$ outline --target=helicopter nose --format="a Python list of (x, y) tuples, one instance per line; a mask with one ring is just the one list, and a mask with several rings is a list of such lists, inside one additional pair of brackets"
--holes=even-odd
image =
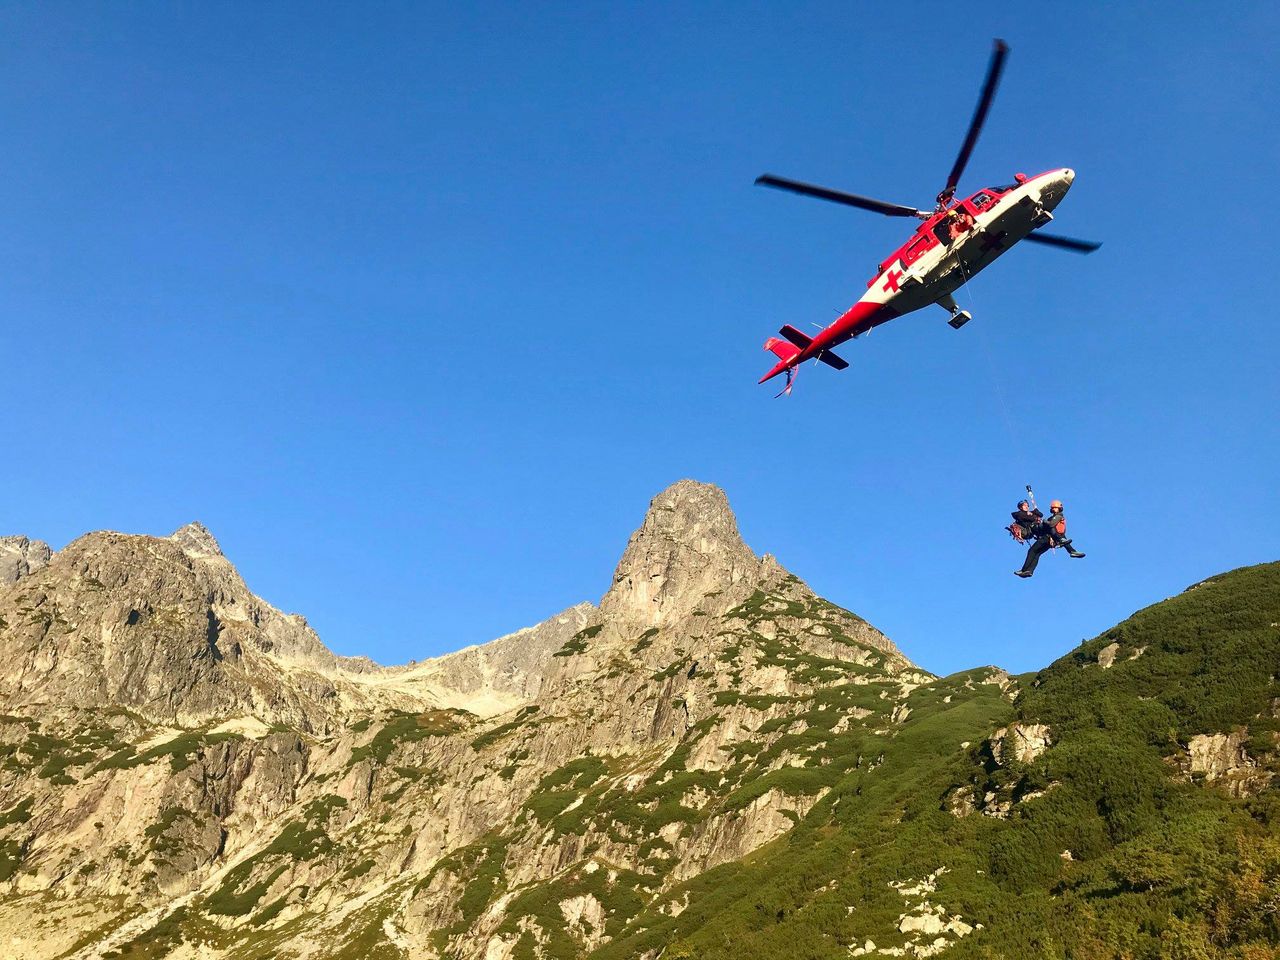
[(1074, 170), (1067, 168), (1062, 168), (1044, 177), (1044, 185), (1040, 191), (1042, 204), (1048, 209), (1052, 210), (1063, 198), (1071, 186), (1075, 176)]

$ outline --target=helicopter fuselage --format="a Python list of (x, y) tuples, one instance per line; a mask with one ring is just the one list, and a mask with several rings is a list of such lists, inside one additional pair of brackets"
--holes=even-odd
[(1034, 230), (1048, 222), (1074, 180), (1074, 170), (1061, 167), (1029, 178), (1020, 174), (1014, 184), (983, 189), (932, 214), (920, 224), (910, 239), (879, 265), (862, 298), (817, 335), (794, 356), (780, 361), (759, 382), (763, 382), (886, 322), (935, 303), (949, 301), (952, 293)]

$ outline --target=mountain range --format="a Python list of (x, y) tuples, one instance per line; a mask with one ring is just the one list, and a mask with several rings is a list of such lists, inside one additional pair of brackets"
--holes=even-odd
[(658, 494), (624, 551), (607, 592), (522, 631), (442, 657), (396, 668), (332, 654), (301, 616), (282, 613), (251, 592), (208, 530), (194, 523), (165, 538), (91, 532), (58, 551), (22, 536), (0, 539), (0, 954), (28, 958), (97, 958), (467, 960), (910, 957), (1259, 958), (1280, 956), (1280, 564), (1216, 575), (1100, 634), (1039, 671), (1015, 677), (988, 665), (941, 678), (910, 662), (883, 633), (744, 544), (723, 491), (687, 479)]

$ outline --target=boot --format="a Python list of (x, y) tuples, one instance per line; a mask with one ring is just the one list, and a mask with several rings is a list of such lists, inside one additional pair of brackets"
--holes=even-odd
[(1029, 578), (1033, 576), (1033, 573), (1023, 570), (1016, 570), (1013, 575), (1023, 578)]
[(1084, 558), (1086, 554), (1075, 549), (1072, 544), (1072, 540), (1064, 540), (1061, 544), (1067, 551), (1070, 558)]

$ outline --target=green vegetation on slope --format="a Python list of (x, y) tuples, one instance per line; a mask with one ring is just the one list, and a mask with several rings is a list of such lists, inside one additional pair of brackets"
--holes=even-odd
[(393, 751), (401, 745), (454, 733), (464, 728), (471, 716), (464, 711), (456, 710), (430, 710), (419, 713), (396, 711), (367, 743), (353, 749), (351, 759), (352, 763), (372, 758), (385, 765)]
[(587, 641), (597, 636), (603, 630), (603, 625), (593, 625), (579, 631), (559, 650), (552, 655), (558, 658), (571, 657), (585, 652), (587, 645)]
[[(807, 809), (815, 797), (857, 769), (869, 770), (884, 757), (883, 733), (902, 684), (885, 677), (882, 652), (842, 634), (847, 615), (823, 603), (818, 608), (761, 592), (731, 616), (717, 635), (724, 650), (702, 681), (691, 657), (684, 654), (651, 677), (658, 699), (669, 695), (671, 708), (689, 724), (677, 746), (653, 768), (649, 759), (584, 756), (545, 776), (530, 795), (519, 818), (481, 842), (456, 852), (441, 865), (463, 889), (455, 922), (437, 932), (436, 945), (443, 955), (505, 893), (502, 930), (515, 938), (514, 955), (566, 960), (583, 955), (583, 942), (592, 936), (619, 936), (663, 888), (677, 863), (675, 838), (691, 840), (699, 831), (729, 829), (758, 798), (775, 791), (781, 799), (780, 817), (798, 823), (800, 816), (790, 805)], [(669, 682), (678, 678), (717, 685), (746, 671), (782, 667), (813, 690), (785, 695), (745, 695), (723, 690), (699, 702), (695, 718), (683, 696), (671, 695)], [(513, 889), (508, 886), (510, 848), (529, 842), (559, 842), (582, 858), (558, 876)], [(849, 648), (849, 659), (834, 659), (811, 653), (807, 641), (777, 619), (802, 616), (825, 641)], [(732, 740), (708, 764), (706, 740), (724, 720), (727, 708), (735, 708), (749, 736)], [(604, 916), (593, 923), (585, 915), (566, 925), (560, 904), (592, 901)], [(632, 869), (623, 869), (601, 858), (608, 848), (633, 849)], [(503, 737), (523, 720), (519, 717), (491, 732)], [(650, 630), (636, 644), (642, 651), (658, 632)]]
[[(1131, 617), (1042, 671), (1009, 680), (986, 668), (935, 680), (910, 674), (915, 690), (885, 676), (886, 655), (844, 634), (822, 605), (759, 593), (730, 614), (717, 655), (698, 666), (682, 649), (650, 666), (662, 716), (683, 717), (685, 734), (670, 754), (616, 757), (587, 754), (542, 777), (515, 818), (441, 860), (417, 887), (438, 897), (444, 913), (432, 919), (436, 952), (446, 958), (478, 930), (508, 938), (516, 960), (572, 960), (586, 955), (586, 938), (608, 937), (590, 956), (618, 960), (661, 950), (663, 960), (757, 957), (767, 960), (842, 960), (871, 939), (879, 952), (923, 942), (902, 919), (923, 916), (925, 900), (955, 925), (945, 936), (948, 958), (1274, 960), (1280, 941), (1280, 791), (1264, 777), (1280, 768), (1280, 563), (1225, 574)], [(270, 956), (289, 936), (286, 908), (310, 895), (292, 867), (311, 862), (307, 884), (330, 862), (350, 881), (370, 874), (375, 864), (341, 827), (360, 822), (337, 796), (314, 802), (255, 856), (228, 873), (219, 889), (155, 932), (120, 949), (120, 958), (161, 956), (180, 941), (225, 936), (253, 957)], [(732, 821), (773, 790), (795, 805), (781, 811), (795, 828), (743, 859), (675, 883), (676, 848)], [(394, 714), (356, 753), (379, 764), (379, 803), (397, 804), (411, 783), (430, 784), (436, 773), (397, 753), (401, 746), (468, 727), (469, 717)], [(332, 957), (399, 957), (382, 926), (398, 900), (389, 894), (355, 912), (332, 940)], [(1187, 752), (1194, 737), (1233, 734), (1248, 753), (1248, 783), (1188, 774)], [(471, 741), (476, 751), (495, 746), (495, 766), (511, 779), (530, 754), (522, 728), (558, 721), (531, 705)], [(1048, 725), (1051, 746), (1025, 763), (992, 749), (992, 733), (1017, 723)], [(12, 801), (1, 811), (0, 874), (22, 861), (16, 838), (32, 808)], [(781, 668), (804, 692), (739, 693), (737, 679), (759, 668)], [(821, 656), (774, 618), (815, 622), (823, 638), (848, 648), (849, 660)], [(8, 758), (34, 774), (47, 767), (54, 745), (24, 733)], [(530, 842), (562, 856), (550, 878), (517, 885)], [(147, 835), (159, 854), (190, 815), (170, 805)], [(730, 709), (739, 731), (705, 761)], [(192, 740), (151, 758), (186, 758), (202, 744)], [(718, 674), (714, 687), (695, 690), (695, 671)], [(110, 736), (64, 746), (112, 750)], [(570, 920), (562, 904), (585, 901), (593, 908)], [(591, 635), (572, 639), (567, 656), (586, 651)], [(633, 653), (646, 651), (657, 634), (644, 634)]]
[(327, 795), (310, 802), (303, 810), (303, 819), (287, 823), (276, 837), (258, 854), (238, 864), (227, 873), (219, 887), (203, 903), (204, 911), (213, 915), (244, 917), (254, 912), (262, 899), (285, 872), (300, 862), (308, 862), (335, 853), (336, 845), (329, 835), (327, 824), (334, 813), (347, 807), (347, 800), (335, 795)]
[(541, 709), (536, 705), (529, 705), (518, 709), (514, 719), (498, 726), (476, 737), (472, 742), (473, 749), (479, 751), (501, 740), (521, 727)]
[[(1280, 940), (1280, 821), (1275, 784), (1242, 800), (1182, 776), (1177, 762), (1191, 736), (1247, 728), (1248, 745), (1261, 770), (1276, 768), (1277, 667), (1280, 659), (1280, 563), (1234, 571), (1148, 609), (1035, 675), (1018, 678), (1016, 702), (1009, 704), (997, 685), (977, 683), (977, 671), (948, 678), (914, 692), (910, 719), (883, 741), (883, 755), (874, 767), (847, 770), (797, 828), (744, 860), (705, 873), (662, 897), (663, 902), (688, 894), (689, 906), (675, 918), (651, 905), (593, 957), (618, 960), (665, 946), (667, 958), (843, 958), (869, 938), (880, 948), (904, 946), (899, 919), (911, 910), (907, 899), (892, 885), (940, 874), (930, 900), (977, 929), (949, 948), (949, 958), (1103, 958), (1215, 960), (1273, 957)], [(1054, 744), (1029, 764), (996, 764), (983, 743), (993, 729), (1017, 720), (1050, 724)], [(956, 816), (946, 808), (956, 790), (974, 789), (1013, 802), (1006, 816)], [(1105, 671), (1097, 662), (1098, 652), (1118, 642), (1115, 665)]]

